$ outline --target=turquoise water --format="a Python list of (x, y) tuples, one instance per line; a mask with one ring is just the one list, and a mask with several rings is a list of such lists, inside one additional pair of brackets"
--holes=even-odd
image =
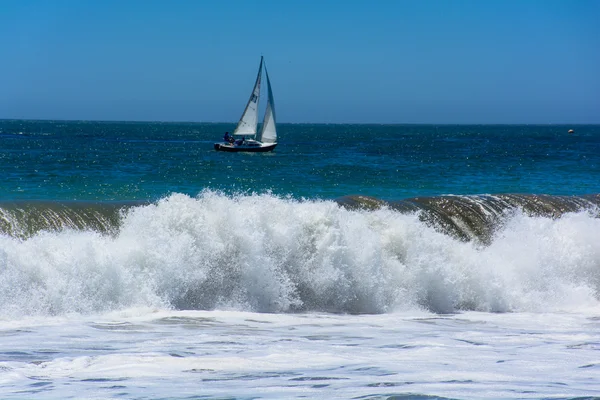
[[(599, 192), (600, 172), (600, 125), (580, 126), (480, 125), (468, 126), (446, 125), (344, 125), (278, 124), (280, 143), (272, 154), (228, 154), (214, 151), (212, 146), (234, 124), (85, 122), (1, 120), (0, 125), (0, 169), (3, 178), (0, 187), (0, 200), (155, 200), (176, 192), (195, 196), (204, 189), (216, 189), (226, 194), (270, 191), (274, 194), (296, 198), (328, 199), (357, 194), (391, 200), (448, 194), (525, 193), (564, 195), (579, 195)], [(575, 134), (567, 134), (569, 128), (575, 128)]]

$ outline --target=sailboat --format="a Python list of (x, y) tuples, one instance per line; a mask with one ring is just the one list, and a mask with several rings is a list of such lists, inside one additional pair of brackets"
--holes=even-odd
[[(236, 127), (231, 136), (227, 132), (223, 142), (215, 143), (214, 146), (215, 150), (233, 152), (266, 152), (271, 151), (277, 146), (277, 138), (274, 100), (267, 69), (262, 56), (255, 84), (243, 113)], [(258, 123), (258, 108), (260, 96), (262, 74), (263, 66), (265, 71), (268, 93), (267, 105), (260, 133), (257, 129)]]

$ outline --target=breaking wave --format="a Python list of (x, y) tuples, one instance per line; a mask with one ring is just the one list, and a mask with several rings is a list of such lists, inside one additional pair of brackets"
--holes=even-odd
[(267, 194), (228, 196), (208, 191), (195, 198), (176, 193), (155, 203), (0, 203), (0, 317), (9, 318), (30, 315), (61, 315), (71, 313), (99, 313), (140, 306), (185, 309), (238, 309), (265, 312), (295, 312), (314, 311), (356, 313), (378, 313), (419, 308), (439, 313), (473, 310), (492, 312), (570, 310), (600, 306), (600, 220), (597, 216), (598, 196), (568, 197), (521, 195), (472, 196), (447, 196), (413, 199), (390, 203), (355, 195), (334, 201), (296, 200)]

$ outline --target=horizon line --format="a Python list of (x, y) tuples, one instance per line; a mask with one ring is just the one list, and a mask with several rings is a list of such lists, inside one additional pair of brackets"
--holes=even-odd
[[(564, 122), (552, 122), (548, 123), (538, 122), (488, 122), (484, 123), (478, 122), (443, 122), (439, 123), (427, 122), (277, 122), (277, 124), (296, 125), (300, 125), (304, 124), (311, 125), (558, 125), (556, 126), (565, 125), (600, 125), (600, 122), (578, 122), (574, 123)], [(175, 124), (237, 124), (237, 122), (219, 121), (191, 121), (159, 120), (112, 120), (108, 119), (104, 120), (100, 119), (66, 119), (20, 118), (0, 118), (0, 121), (19, 121), (52, 122), (85, 122), (114, 123), (152, 123)]]

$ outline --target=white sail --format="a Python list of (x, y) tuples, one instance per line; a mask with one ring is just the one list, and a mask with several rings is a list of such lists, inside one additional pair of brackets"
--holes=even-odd
[(256, 135), (258, 119), (258, 110), (260, 94), (261, 75), (262, 75), (263, 58), (261, 56), (261, 60), (255, 84), (252, 92), (245, 109), (232, 135), (240, 135), (251, 136)]
[(264, 118), (260, 137), (260, 141), (264, 143), (275, 143), (277, 140), (276, 124), (275, 111), (275, 107), (274, 100), (269, 79), (268, 72), (265, 64), (265, 71), (267, 80), (268, 96), (268, 100)]

